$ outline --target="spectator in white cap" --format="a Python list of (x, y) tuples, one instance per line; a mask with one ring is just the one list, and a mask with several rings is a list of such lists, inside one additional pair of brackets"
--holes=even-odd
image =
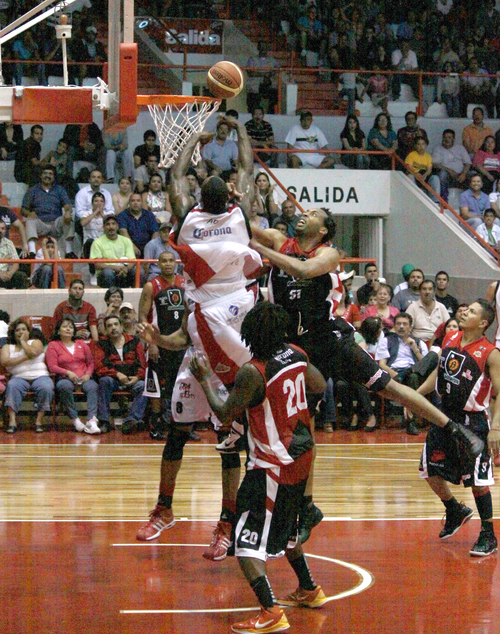
[(129, 302), (123, 302), (120, 307), (119, 311), (119, 315), (123, 328), (124, 333), (129, 335), (136, 336), (137, 332), (137, 315), (134, 306)]

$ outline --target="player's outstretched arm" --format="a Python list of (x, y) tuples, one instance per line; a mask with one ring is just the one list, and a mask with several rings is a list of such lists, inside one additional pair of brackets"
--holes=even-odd
[(138, 324), (137, 327), (139, 337), (147, 343), (151, 345), (155, 345), (170, 351), (181, 351), (187, 348), (190, 344), (189, 336), (183, 326), (176, 331), (168, 335), (161, 335), (158, 329), (151, 324), (143, 322)]
[(171, 182), (169, 192), (169, 196), (173, 214), (180, 219), (184, 217), (192, 206), (191, 202), (189, 183), (187, 179), (187, 173), (190, 166), (193, 153), (198, 142), (203, 141), (208, 142), (214, 135), (209, 132), (203, 131), (192, 135), (180, 153), (174, 165), (171, 176)]
[(272, 264), (277, 266), (288, 274), (300, 279), (310, 279), (328, 273), (332, 273), (336, 270), (340, 260), (340, 256), (337, 250), (333, 248), (325, 246), (317, 251), (315, 256), (303, 261), (276, 251), (259, 243), (252, 243), (252, 246), (260, 253), (263, 258), (267, 258)]
[(239, 201), (239, 204), (248, 218), (250, 217), (251, 209), (251, 204), (255, 197), (254, 179), (253, 170), (253, 153), (251, 143), (246, 128), (243, 124), (236, 120), (229, 118), (228, 121), (237, 130), (238, 160), (237, 165), (238, 171), (237, 175), (236, 188), (242, 195)]
[(204, 356), (197, 353), (190, 362), (190, 370), (198, 381), (206, 395), (210, 406), (225, 428), (229, 427), (234, 420), (242, 415), (247, 407), (257, 405), (265, 396), (265, 386), (262, 377), (256, 368), (250, 364), (246, 364), (239, 369), (236, 375), (234, 386), (225, 402), (220, 398), (210, 380), (212, 373), (208, 360)]

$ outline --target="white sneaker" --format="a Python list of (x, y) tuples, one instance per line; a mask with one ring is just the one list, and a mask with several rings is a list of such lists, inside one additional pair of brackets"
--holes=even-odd
[(97, 276), (96, 274), (92, 274), (90, 277), (90, 284), (93, 286), (97, 286)]
[(98, 426), (98, 421), (96, 417), (91, 417), (87, 422), (87, 423), (84, 428), (84, 431), (89, 434), (99, 434), (100, 430)]
[(72, 421), (74, 427), (77, 432), (81, 432), (85, 430), (85, 426), (83, 422), (77, 417)]

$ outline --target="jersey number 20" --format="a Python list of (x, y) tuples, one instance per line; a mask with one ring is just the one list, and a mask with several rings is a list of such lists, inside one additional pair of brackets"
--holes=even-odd
[(305, 388), (305, 381), (304, 374), (302, 373), (296, 377), (295, 382), (290, 379), (286, 379), (283, 384), (283, 388), (284, 394), (288, 394), (287, 405), (287, 413), (289, 417), (294, 416), (299, 410), (303, 410), (307, 408), (307, 404)]

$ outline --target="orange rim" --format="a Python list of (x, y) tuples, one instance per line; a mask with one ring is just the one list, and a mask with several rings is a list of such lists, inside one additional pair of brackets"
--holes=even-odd
[(172, 95), (137, 95), (137, 102), (138, 106), (144, 106), (155, 105), (164, 106), (168, 104), (182, 105), (188, 103), (192, 104), (201, 103), (211, 103), (215, 104), (221, 102), (221, 99), (210, 97), (194, 96)]

